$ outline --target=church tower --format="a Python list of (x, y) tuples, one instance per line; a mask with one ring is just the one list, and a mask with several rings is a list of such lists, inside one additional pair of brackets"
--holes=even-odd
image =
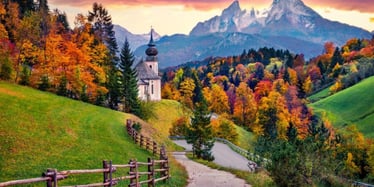
[(148, 47), (145, 52), (146, 56), (146, 60), (145, 61), (141, 60), (137, 65), (135, 68), (137, 72), (137, 76), (138, 94), (140, 99), (146, 101), (157, 101), (161, 100), (161, 79), (158, 75), (158, 59), (157, 57), (158, 51), (154, 42), (153, 37), (153, 30), (152, 28), (150, 35), (150, 40), (148, 46)]
[(153, 70), (157, 75), (158, 73), (158, 60), (157, 56), (158, 52), (157, 48), (154, 46), (156, 46), (153, 39), (153, 27), (151, 30), (150, 36), (150, 40), (148, 44), (148, 47), (145, 52), (147, 56), (145, 62), (149, 68)]

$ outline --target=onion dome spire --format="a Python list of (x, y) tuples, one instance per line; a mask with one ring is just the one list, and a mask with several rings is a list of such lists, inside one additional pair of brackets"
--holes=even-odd
[(150, 34), (150, 40), (148, 44), (148, 47), (145, 52), (147, 56), (156, 56), (158, 53), (158, 51), (155, 46), (156, 46), (153, 39), (153, 33), (154, 31), (152, 27)]

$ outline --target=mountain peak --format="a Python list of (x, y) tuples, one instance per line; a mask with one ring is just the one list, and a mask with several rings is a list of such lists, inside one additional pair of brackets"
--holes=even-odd
[(241, 10), (240, 5), (238, 0), (235, 0), (229, 7), (223, 10), (222, 15), (223, 16), (231, 16), (236, 15), (241, 12)]
[(312, 17), (316, 18), (321, 17), (319, 14), (309, 7), (304, 4), (302, 0), (274, 0), (271, 6), (268, 17), (266, 22), (268, 23), (268, 22), (280, 20), (283, 16), (287, 16), (289, 20), (290, 19), (296, 20), (297, 19), (301, 19), (301, 17)]

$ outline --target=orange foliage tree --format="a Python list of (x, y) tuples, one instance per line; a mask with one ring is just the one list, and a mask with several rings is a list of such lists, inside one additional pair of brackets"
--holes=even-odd
[(237, 122), (248, 127), (252, 124), (254, 123), (256, 114), (257, 107), (256, 104), (252, 90), (248, 87), (246, 83), (242, 82), (236, 90), (236, 98), (234, 106), (234, 110), (233, 117), (235, 118)]

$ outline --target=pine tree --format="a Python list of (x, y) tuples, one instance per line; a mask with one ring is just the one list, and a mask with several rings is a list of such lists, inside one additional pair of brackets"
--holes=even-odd
[(98, 39), (106, 44), (114, 61), (115, 65), (117, 64), (118, 58), (116, 58), (116, 54), (118, 50), (118, 47), (113, 29), (112, 19), (108, 12), (102, 5), (95, 2), (93, 5), (93, 11), (89, 13), (88, 17), (88, 21), (92, 23), (93, 25), (93, 30), (97, 38)]
[(196, 104), (192, 119), (191, 120), (191, 124), (187, 131), (187, 135), (186, 137), (187, 143), (192, 144), (193, 149), (193, 153), (199, 158), (210, 161), (214, 160), (214, 156), (211, 154), (211, 150), (214, 144), (213, 130), (210, 124), (210, 113), (206, 102), (203, 97), (203, 100)]
[(88, 20), (92, 25), (92, 29), (95, 36), (95, 39), (99, 41), (104, 43), (107, 47), (109, 52), (108, 57), (106, 61), (106, 73), (108, 77), (106, 84), (106, 88), (108, 89), (108, 96), (107, 94), (108, 99), (109, 107), (113, 109), (117, 109), (117, 106), (119, 102), (121, 93), (120, 92), (120, 84), (119, 86), (120, 79), (118, 67), (118, 62), (119, 60), (116, 54), (118, 50), (118, 46), (115, 38), (115, 34), (113, 30), (113, 26), (112, 22), (111, 17), (106, 9), (102, 5), (95, 2), (93, 5), (93, 11), (89, 11)]
[(127, 112), (132, 113), (139, 116), (140, 114), (140, 104), (138, 99), (138, 95), (137, 78), (136, 80), (137, 73), (135, 69), (131, 69), (134, 62), (134, 56), (132, 52), (131, 51), (129, 43), (127, 39), (127, 37), (122, 48), (120, 58), (121, 62), (119, 65), (122, 77), (122, 85), (121, 87), (124, 107), (124, 111)]
[(336, 47), (336, 48), (332, 57), (331, 62), (329, 66), (329, 72), (332, 72), (333, 68), (337, 65), (336, 64), (342, 65), (344, 61), (344, 59), (341, 55), (339, 48), (340, 47)]

